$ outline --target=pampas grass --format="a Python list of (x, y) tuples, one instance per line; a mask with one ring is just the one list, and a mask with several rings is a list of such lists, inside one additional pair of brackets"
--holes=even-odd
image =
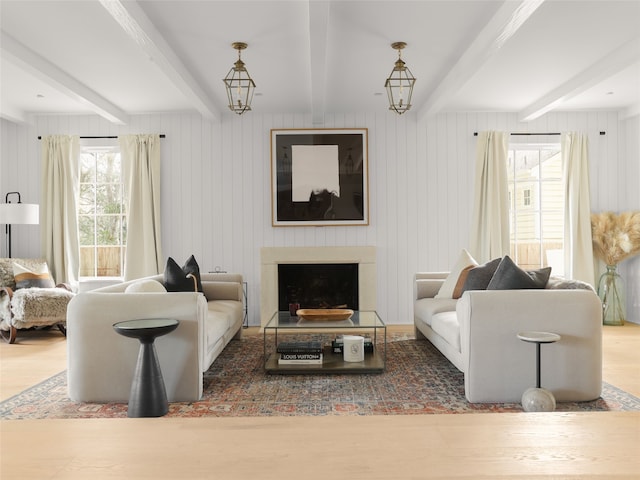
[(640, 210), (617, 214), (610, 212), (595, 213), (591, 215), (593, 250), (596, 257), (602, 260), (608, 265), (616, 265), (624, 260), (640, 253)]

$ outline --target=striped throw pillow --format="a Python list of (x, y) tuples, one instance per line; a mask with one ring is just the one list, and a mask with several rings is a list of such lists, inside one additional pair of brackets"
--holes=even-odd
[(40, 288), (54, 288), (55, 284), (50, 274), (46, 263), (38, 265), (32, 269), (30, 269), (14, 261), (13, 266), (14, 276), (17, 289), (24, 288), (31, 288), (35, 287)]

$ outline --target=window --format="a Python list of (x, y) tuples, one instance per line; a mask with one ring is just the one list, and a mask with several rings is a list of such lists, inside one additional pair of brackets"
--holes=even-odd
[(80, 161), (80, 197), (78, 211), (80, 250), (80, 277), (122, 277), (124, 270), (124, 256), (126, 241), (126, 214), (124, 204), (120, 153), (118, 147), (82, 147)]
[(564, 201), (564, 191), (562, 177), (562, 158), (559, 144), (510, 144), (508, 156), (508, 171), (510, 214), (510, 251), (512, 258), (524, 269), (535, 269), (550, 265), (555, 275), (562, 275), (563, 269)]

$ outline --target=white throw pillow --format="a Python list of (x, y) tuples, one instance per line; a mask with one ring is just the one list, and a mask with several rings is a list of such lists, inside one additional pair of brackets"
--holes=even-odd
[(135, 282), (131, 284), (125, 289), (125, 293), (166, 293), (167, 291), (163, 285), (159, 282), (155, 280), (151, 279), (143, 279)]
[(434, 298), (453, 298), (454, 290), (463, 271), (469, 267), (474, 267), (479, 265), (466, 249), (463, 249), (456, 263), (450, 272), (450, 273)]

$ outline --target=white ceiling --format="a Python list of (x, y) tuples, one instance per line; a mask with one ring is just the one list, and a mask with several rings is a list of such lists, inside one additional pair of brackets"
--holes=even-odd
[(398, 55), (389, 45), (396, 41), (408, 42), (402, 56), (417, 79), (412, 110), (421, 118), (447, 111), (492, 111), (517, 112), (522, 121), (532, 120), (551, 110), (616, 109), (626, 116), (640, 113), (640, 0), (611, 1), (555, 0), (462, 1), (322, 0), (249, 1), (107, 0), (46, 1), (0, 0), (0, 115), (15, 122), (28, 122), (33, 114), (72, 113), (97, 113), (116, 123), (126, 124), (130, 115), (153, 112), (197, 112), (214, 121), (228, 111), (222, 80), (238, 56), (230, 43), (242, 40), (250, 45), (241, 55), (257, 85), (252, 111), (268, 113), (311, 113), (315, 124), (321, 125), (324, 113), (387, 111), (384, 83)]

